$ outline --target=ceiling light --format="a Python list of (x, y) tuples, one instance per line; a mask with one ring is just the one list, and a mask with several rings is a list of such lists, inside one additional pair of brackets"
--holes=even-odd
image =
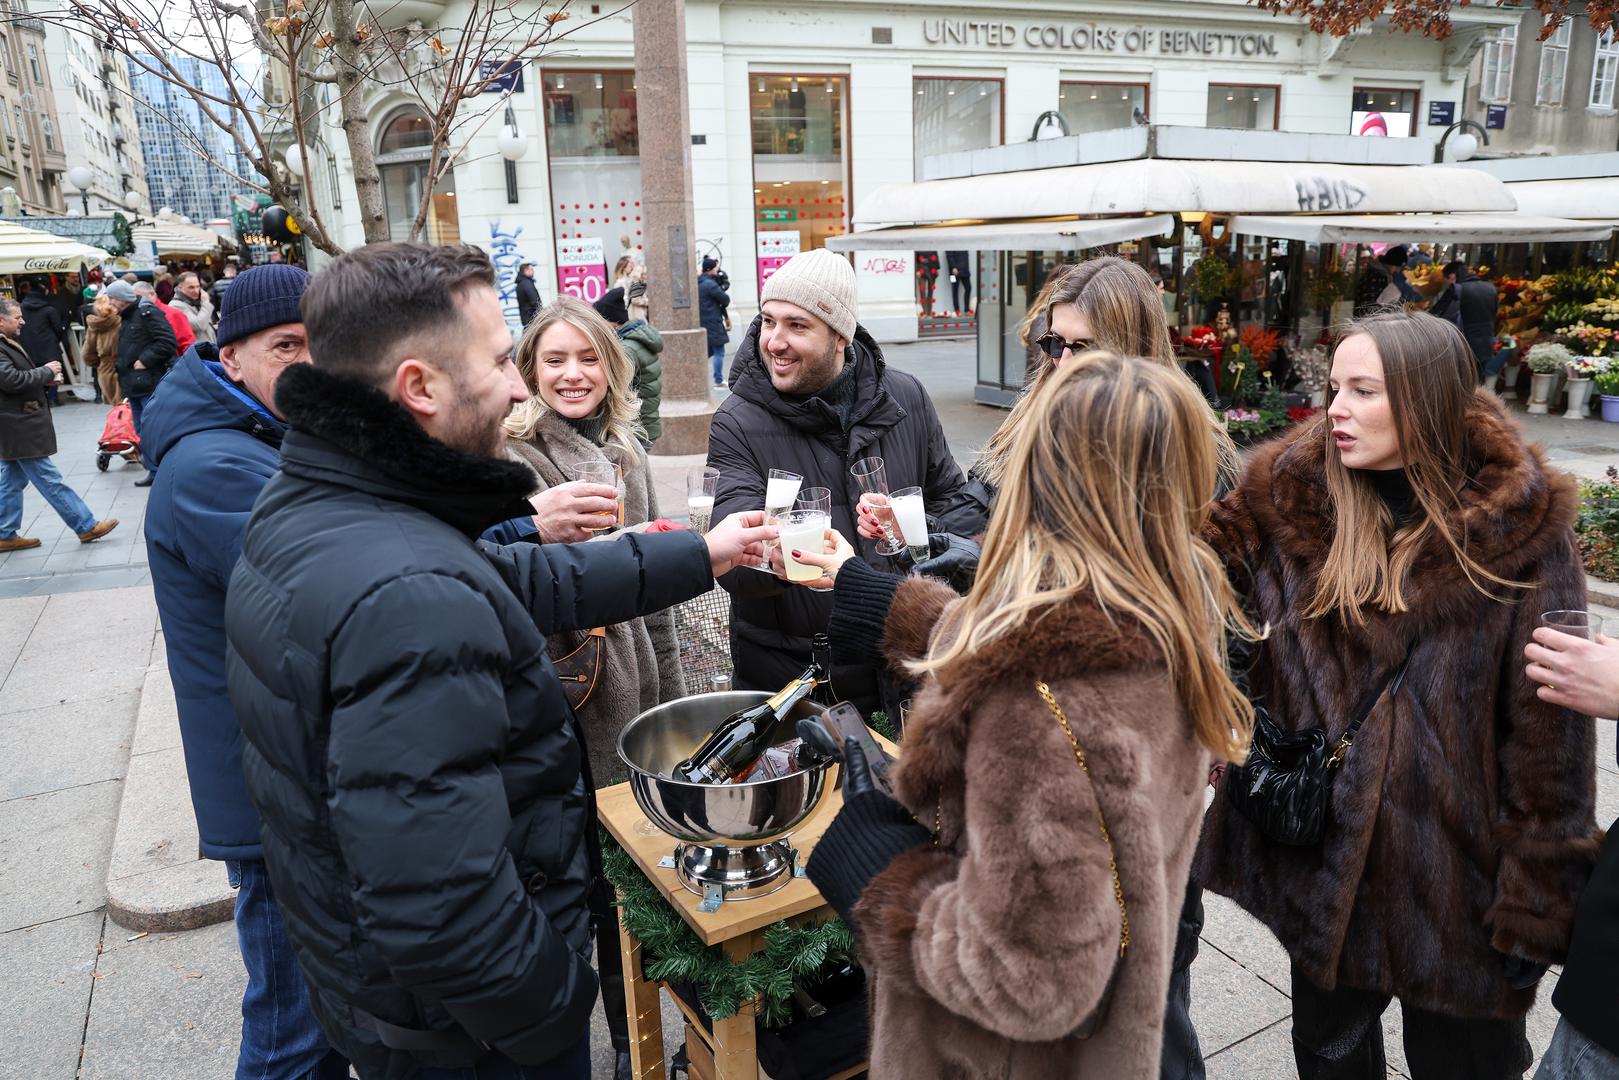
[(1094, 90), (1092, 90), (1089, 96), (1091, 101), (1097, 100), (1098, 96), (1097, 92)]
[(954, 88), (952, 88), (947, 91), (947, 96), (954, 96), (956, 92)]
[(920, 88), (916, 90), (916, 96), (924, 96), (925, 91)]
[(604, 78), (602, 73), (596, 73), (594, 76), (594, 88), (599, 91), (604, 89)]
[(1234, 95), (1231, 91), (1226, 96), (1226, 101), (1230, 102), (1234, 101)]
[(556, 90), (560, 91), (565, 89), (564, 82), (564, 76), (560, 73), (555, 76), (554, 84)]
[(982, 97), (987, 96), (988, 91), (987, 87), (981, 87), (979, 91), (979, 96)]
[(825, 88), (825, 93), (830, 94), (834, 93), (834, 80), (828, 78)]
[(1121, 100), (1128, 100), (1129, 96), (1128, 91), (1121, 91)]
[(793, 93), (799, 93), (799, 83), (797, 79), (793, 78), (790, 84), (790, 91)]
[(1259, 95), (1254, 94), (1251, 99), (1252, 103), (1259, 103), (1260, 99)]
[(758, 93), (765, 93), (766, 89), (765, 80), (761, 76), (757, 81), (756, 88)]
[(829, 180), (823, 180), (819, 183), (824, 186), (831, 184)]

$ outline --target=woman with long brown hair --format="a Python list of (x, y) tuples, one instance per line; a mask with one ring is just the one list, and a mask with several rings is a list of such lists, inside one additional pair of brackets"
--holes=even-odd
[[(862, 760), (852, 749), (845, 808), (817, 847), (808, 875), (858, 931), (872, 986), (872, 1077), (1156, 1078), (1175, 931), (1203, 802), (1209, 755), (1241, 759), (1252, 719), (1247, 701), (1226, 674), (1223, 629), (1248, 632), (1216, 555), (1198, 536), (1216, 479), (1218, 454), (1205, 403), (1184, 375), (1166, 366), (1091, 351), (1066, 360), (1030, 399), (1025, 422), (1009, 443), (977, 579), (966, 597), (921, 576), (899, 585), (884, 638), (885, 660), (922, 678), (895, 778), (895, 800), (859, 784)], [(834, 578), (859, 560), (824, 559)]]
[(1381, 1014), (1393, 997), (1402, 1003), (1406, 1057), (1412, 1079), (1519, 1077), (1532, 1059), (1523, 1021), (1542, 973), (1564, 955), (1578, 893), (1596, 852), (1592, 721), (1539, 699), (1520, 659), (1543, 612), (1585, 607), (1584, 579), (1573, 543), (1574, 484), (1527, 444), (1493, 395), (1477, 391), (1473, 356), (1455, 326), (1425, 314), (1394, 312), (1352, 323), (1334, 353), (1328, 412), (1256, 451), (1238, 487), (1216, 507), (1207, 535), (1271, 635), (1257, 648), (1248, 686), (1282, 737), (1316, 731), (1337, 753), (1320, 837), (1283, 836), (1246, 777), (1227, 772), (1205, 824), (1193, 876), (1269, 925), (1292, 957), (1293, 1047), (1302, 1080), (1385, 1077)]

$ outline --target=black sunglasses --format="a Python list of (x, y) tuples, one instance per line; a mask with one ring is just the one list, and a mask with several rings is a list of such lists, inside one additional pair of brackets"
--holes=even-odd
[(1036, 343), (1052, 360), (1060, 360), (1066, 352), (1070, 350), (1076, 354), (1095, 348), (1094, 342), (1087, 339), (1080, 339), (1073, 341), (1066, 340), (1052, 332), (1048, 332), (1037, 339)]

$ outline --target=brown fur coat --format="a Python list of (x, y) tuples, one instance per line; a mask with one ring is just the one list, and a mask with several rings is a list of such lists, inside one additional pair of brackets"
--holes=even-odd
[(1469, 482), (1459, 497), (1469, 552), (1498, 576), (1530, 583), (1528, 589), (1498, 589), (1507, 603), (1481, 596), (1437, 536), (1412, 567), (1405, 614), (1369, 613), (1364, 627), (1346, 626), (1336, 617), (1302, 620), (1332, 531), (1320, 431), (1312, 424), (1257, 451), (1239, 487), (1217, 506), (1208, 535), (1273, 636), (1259, 646), (1249, 689), (1290, 729), (1322, 725), (1334, 743), (1349, 722), (1355, 700), (1416, 641), (1403, 685), (1391, 706), (1386, 697), (1369, 715), (1335, 780), (1327, 835), (1321, 847), (1291, 848), (1269, 842), (1218, 793), (1205, 824), (1193, 875), (1267, 923), (1311, 982), (1388, 993), (1421, 1008), (1459, 1017), (1515, 1017), (1531, 1007), (1534, 991), (1513, 991), (1502, 973), (1501, 951), (1548, 963), (1560, 962), (1567, 947), (1575, 900), (1595, 853), (1593, 722), (1539, 701), (1524, 674), (1523, 648), (1542, 611), (1585, 607), (1584, 579), (1574, 546), (1575, 485), (1524, 442), (1493, 396), (1480, 392), (1468, 407)]
[[(905, 853), (872, 881), (856, 911), (872, 1001), (871, 1075), (877, 1080), (916, 1078), (1055, 1080), (1074, 1077), (1151, 1078), (1158, 1076), (1163, 1016), (1176, 928), (1203, 802), (1208, 756), (1196, 741), (1156, 648), (1135, 622), (1110, 619), (1091, 603), (1074, 603), (929, 679), (916, 698), (896, 779), (898, 795), (921, 823), (940, 823), (940, 845)], [(924, 655), (932, 627), (955, 593), (939, 583), (917, 578), (900, 585), (887, 624), (885, 651), (892, 662)], [(1096, 816), (1099, 800), (1116, 850), (1132, 936), (1126, 957), (1118, 959), (1120, 917)], [(1066, 1037), (1093, 1011), (1116, 962), (1123, 965), (1105, 1026), (1086, 1041)], [(1049, 683), (1087, 757), (1091, 779), (1081, 772), (1065, 734), (1034, 687), (1039, 679)]]
[[(640, 712), (685, 694), (673, 608), (608, 627), (603, 672), (591, 697), (579, 711), (593, 780), (599, 788), (625, 778), (628, 772), (617, 755), (618, 732)], [(621, 448), (606, 449), (585, 438), (553, 412), (540, 418), (533, 441), (507, 439), (508, 456), (529, 466), (538, 477), (541, 490), (571, 481), (571, 466), (588, 461), (612, 460), (625, 469), (625, 519), (630, 529), (659, 517), (655, 486), (645, 452), (637, 446), (635, 460), (626, 464)], [(547, 638), (552, 657), (560, 657), (574, 651), (585, 638), (581, 633), (563, 632)], [(614, 542), (611, 534), (594, 542)]]

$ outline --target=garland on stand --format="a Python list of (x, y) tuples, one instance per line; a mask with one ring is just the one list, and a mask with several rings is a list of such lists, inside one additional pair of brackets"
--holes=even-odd
[(794, 927), (782, 920), (765, 929), (766, 950), (738, 964), (729, 959), (720, 946), (705, 946), (623, 849), (603, 830), (601, 834), (605, 875), (618, 891), (615, 905), (621, 909), (627, 929), (642, 945), (644, 974), (648, 980), (693, 983), (702, 1007), (713, 1020), (726, 1019), (757, 998), (759, 1016), (766, 1028), (783, 1028), (793, 1019), (793, 994), (796, 986), (817, 984), (828, 964), (858, 963), (856, 941), (849, 927), (837, 918), (811, 926)]

